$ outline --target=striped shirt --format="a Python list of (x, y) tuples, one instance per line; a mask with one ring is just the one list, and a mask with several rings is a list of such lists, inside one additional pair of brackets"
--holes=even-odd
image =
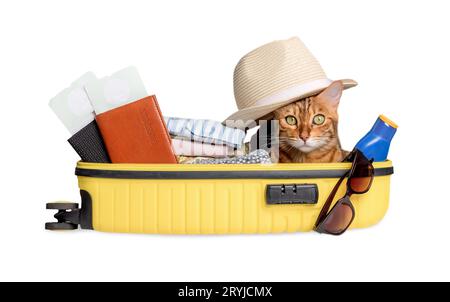
[(242, 146), (245, 136), (245, 132), (241, 129), (226, 127), (221, 123), (216, 121), (203, 119), (192, 119), (169, 117), (164, 117), (170, 135), (199, 142), (221, 145), (226, 145), (238, 148)]

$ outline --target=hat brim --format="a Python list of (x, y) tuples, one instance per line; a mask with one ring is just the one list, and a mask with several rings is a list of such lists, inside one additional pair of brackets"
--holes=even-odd
[[(285, 98), (281, 98), (277, 101), (270, 104), (249, 107), (238, 111), (229, 116), (223, 123), (225, 124), (229, 121), (242, 121), (239, 123), (233, 123), (233, 126), (239, 128), (245, 128), (249, 126), (252, 122), (272, 112), (273, 111), (298, 100), (318, 94), (328, 87), (330, 85), (325, 85), (313, 90), (304, 91), (299, 93), (292, 97)], [(346, 79), (341, 80), (344, 89), (348, 89), (357, 86), (357, 82), (353, 80)], [(330, 83), (332, 82), (330, 79)]]

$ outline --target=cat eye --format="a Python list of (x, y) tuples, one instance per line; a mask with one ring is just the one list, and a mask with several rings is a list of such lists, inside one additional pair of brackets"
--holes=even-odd
[(295, 125), (297, 124), (297, 120), (294, 116), (290, 115), (285, 117), (286, 122), (290, 125)]
[(325, 120), (325, 116), (321, 114), (319, 114), (315, 116), (314, 115), (313, 122), (315, 125), (319, 125), (323, 124)]

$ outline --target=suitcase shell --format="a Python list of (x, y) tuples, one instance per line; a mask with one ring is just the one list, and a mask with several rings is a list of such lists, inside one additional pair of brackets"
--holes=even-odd
[[(311, 231), (322, 206), (337, 181), (350, 167), (351, 163), (242, 165), (138, 164), (111, 164), (78, 162), (76, 170), (82, 201), (81, 227), (106, 232), (168, 234), (228, 234), (298, 232)], [(357, 213), (350, 228), (362, 228), (372, 226), (381, 220), (387, 211), (389, 202), (390, 180), (393, 169), (391, 161), (374, 163), (375, 176), (371, 189), (365, 194), (350, 197)], [(317, 200), (311, 200), (293, 204), (288, 200), (273, 204), (267, 190), (273, 190), (282, 197), (286, 194), (296, 194), (307, 193)], [(336, 200), (345, 195), (345, 181), (336, 195)], [(311, 191), (301, 191), (313, 187), (317, 188), (316, 195)], [(290, 190), (294, 187), (298, 189), (295, 193), (275, 190)]]

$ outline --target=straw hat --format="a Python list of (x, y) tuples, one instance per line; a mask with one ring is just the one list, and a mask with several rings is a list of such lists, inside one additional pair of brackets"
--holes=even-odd
[[(229, 120), (237, 121), (244, 120), (243, 127), (252, 121), (262, 117), (269, 113), (290, 103), (300, 99), (318, 94), (330, 85), (332, 80), (328, 79), (319, 63), (297, 36), (286, 40), (275, 41), (264, 45), (252, 51), (241, 58), (234, 71), (234, 93), (237, 106), (239, 110), (227, 118), (225, 122)], [(341, 81), (345, 89), (358, 85), (354, 80), (345, 79)]]

